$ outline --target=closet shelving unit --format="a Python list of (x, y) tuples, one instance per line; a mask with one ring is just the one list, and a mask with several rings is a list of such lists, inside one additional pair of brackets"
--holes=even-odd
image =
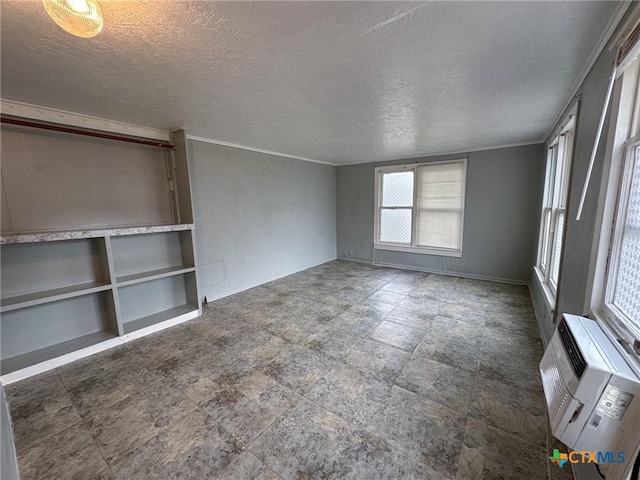
[[(194, 229), (185, 133), (181, 130), (171, 133), (170, 143), (151, 141), (133, 146), (115, 145), (122, 138), (102, 133), (98, 140), (78, 140), (78, 131), (69, 132), (59, 125), (55, 134), (42, 133), (32, 125), (3, 128), (2, 172), (3, 176), (2, 209), (3, 219), (0, 239), (1, 279), (0, 297), (1, 375), (41, 370), (55, 366), (201, 315), (197, 281)], [(54, 154), (78, 146), (77, 160), (61, 161)], [(128, 184), (120, 188), (122, 174), (130, 176), (141, 192), (130, 193)], [(35, 196), (45, 212), (16, 206), (30, 201)], [(46, 196), (48, 181), (58, 182), (62, 192)], [(87, 176), (85, 185), (78, 185), (78, 161)], [(54, 165), (54, 173), (38, 177), (39, 170)], [(70, 202), (76, 205), (71, 219), (63, 207)], [(83, 149), (89, 148), (97, 157), (87, 161)], [(50, 228), (57, 220), (72, 228)], [(112, 154), (117, 159), (111, 170), (107, 164)], [(52, 158), (41, 158), (48, 148), (53, 152)], [(81, 194), (95, 201), (82, 202)], [(152, 222), (131, 224), (147, 218)]]

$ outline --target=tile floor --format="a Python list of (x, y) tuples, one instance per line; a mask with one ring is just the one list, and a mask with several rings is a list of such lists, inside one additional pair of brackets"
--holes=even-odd
[(22, 478), (89, 479), (378, 479), (547, 479), (545, 407), (537, 367), (542, 351), (528, 290), (524, 287), (334, 261), (217, 301), (206, 307), (201, 318), (6, 387), (13, 417)]

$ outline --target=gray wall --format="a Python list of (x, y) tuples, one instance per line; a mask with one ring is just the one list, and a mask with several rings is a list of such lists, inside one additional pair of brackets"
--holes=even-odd
[(172, 218), (164, 149), (51, 132), (35, 129), (18, 129), (3, 126), (1, 147), (2, 165), (2, 233), (115, 226), (148, 225), (160, 225), (172, 223)]
[(581, 220), (576, 222), (576, 216), (589, 161), (614, 59), (614, 53), (607, 45), (579, 89), (578, 94), (582, 96), (577, 117), (576, 133), (567, 207), (568, 212), (563, 253), (560, 270), (557, 297), (557, 307), (554, 319), (546, 304), (544, 296), (534, 271), (531, 271), (532, 294), (537, 315), (545, 345), (551, 337), (555, 328), (555, 323), (562, 312), (585, 315), (585, 301), (587, 297), (592, 244), (596, 235), (596, 216), (600, 186), (602, 180), (604, 159), (609, 121), (607, 117), (594, 166), (589, 189)]
[[(534, 253), (543, 177), (543, 165), (542, 144), (444, 156), (337, 167), (337, 244), (338, 258), (380, 263), (482, 278), (528, 283), (530, 278), (531, 259)], [(466, 201), (464, 224), (463, 257), (459, 258), (377, 250), (374, 257), (373, 241), (374, 231), (374, 169), (378, 166), (439, 160), (468, 157)]]
[(191, 140), (189, 146), (192, 189), (195, 215), (199, 281), (202, 295), (211, 299), (223, 296), (332, 260), (336, 258), (335, 167)]

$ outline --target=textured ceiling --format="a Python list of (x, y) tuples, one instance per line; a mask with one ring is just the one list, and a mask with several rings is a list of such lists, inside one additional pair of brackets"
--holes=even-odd
[(552, 125), (617, 6), (617, 2), (438, 2), (416, 3), (386, 2), (253, 2), (101, 1), (106, 24), (102, 33), (93, 39), (80, 39), (63, 32), (47, 16), (40, 1), (1, 1), (1, 92), (3, 98), (162, 129), (186, 128), (191, 135), (339, 164), (383, 160), (539, 141)]

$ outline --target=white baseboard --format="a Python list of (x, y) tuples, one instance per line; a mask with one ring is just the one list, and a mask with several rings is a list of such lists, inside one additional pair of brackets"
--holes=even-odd
[(54, 369), (59, 367), (115, 347), (120, 346), (128, 342), (191, 320), (199, 316), (198, 310), (193, 311), (122, 336), (107, 340), (91, 346), (21, 369), (2, 376), (0, 377), (0, 381), (4, 386)]
[[(268, 277), (255, 282), (250, 283), (212, 296), (207, 295), (207, 302), (213, 301), (233, 295), (269, 282), (277, 280), (296, 273), (310, 269), (337, 259), (339, 259), (334, 256), (303, 268), (279, 273), (274, 276)], [(205, 287), (201, 286), (200, 288), (201, 292)]]
[(373, 261), (372, 265), (393, 268), (412, 271), (418, 271), (427, 273), (431, 273), (443, 275), (460, 277), (465, 278), (503, 283), (517, 285), (529, 286), (529, 283), (524, 281), (479, 275), (470, 274), (459, 272), (454, 272), (418, 267), (413, 267), (383, 262), (377, 262)]
[(90, 356), (103, 351), (124, 344), (122, 337), (117, 337), (60, 356), (1, 376), (0, 380), (4, 386), (48, 371), (83, 358)]
[(370, 260), (363, 259), (352, 257), (337, 256), (337, 260), (346, 261), (364, 264), (371, 265), (374, 263)]
[(196, 318), (200, 316), (199, 310), (194, 310), (194, 311), (186, 313), (165, 321), (132, 332), (119, 337), (125, 343), (152, 334)]

